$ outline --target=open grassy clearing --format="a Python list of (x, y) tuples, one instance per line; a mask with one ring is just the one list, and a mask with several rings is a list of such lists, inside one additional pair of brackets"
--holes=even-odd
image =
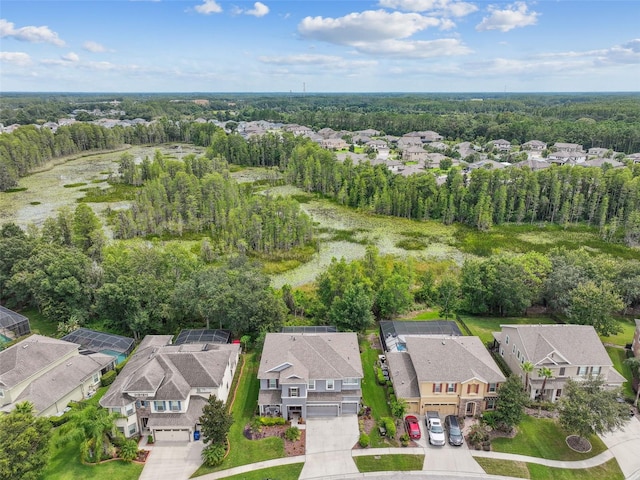
[(613, 459), (599, 466), (587, 469), (563, 469), (548, 467), (536, 464), (477, 457), (475, 459), (481, 466), (487, 474), (498, 475), (537, 480), (622, 480), (624, 477), (616, 460)]
[(391, 454), (390, 455), (366, 456), (353, 457), (355, 464), (360, 472), (397, 471), (421, 471), (424, 463), (424, 455), (415, 455)]
[(43, 316), (34, 308), (28, 308), (20, 311), (19, 313), (25, 316), (29, 319), (30, 326), (33, 333), (37, 333), (43, 335), (53, 337), (57, 337), (57, 325), (56, 323), (45, 320)]
[(497, 438), (491, 441), (492, 447), (495, 451), (518, 454), (547, 459), (569, 461), (582, 460), (596, 456), (606, 450), (606, 446), (599, 437), (592, 435), (589, 439), (592, 445), (592, 450), (587, 453), (580, 453), (573, 450), (568, 447), (565, 440), (568, 435), (555, 420), (525, 416), (523, 420), (517, 427), (518, 433), (513, 439), (505, 438)]
[(627, 359), (625, 349), (614, 347), (605, 347), (606, 350), (616, 370), (626, 378), (626, 381), (622, 389), (625, 397), (631, 399), (635, 398), (635, 394), (632, 388), (632, 381), (633, 377), (631, 369), (628, 365), (623, 362)]
[(305, 463), (295, 463), (297, 464), (286, 465), (256, 470), (236, 475), (225, 477), (228, 480), (263, 480), (267, 479), (288, 480), (297, 480)]
[(377, 383), (373, 367), (376, 363), (378, 359), (378, 355), (382, 353), (380, 350), (373, 349), (368, 341), (364, 341), (359, 345), (362, 351), (361, 358), (364, 374), (364, 378), (362, 381), (362, 387), (363, 403), (367, 406), (371, 408), (371, 412), (373, 417), (378, 420), (382, 417), (387, 417), (391, 416), (391, 412), (387, 400), (384, 388)]
[(500, 325), (505, 324), (552, 324), (556, 323), (549, 317), (483, 317), (459, 316), (471, 331), (473, 335), (478, 336), (485, 343), (493, 341), (492, 332), (497, 332), (501, 330)]
[(633, 318), (625, 317), (617, 317), (616, 320), (621, 330), (620, 333), (610, 336), (605, 337), (604, 335), (600, 337), (603, 343), (608, 343), (624, 347), (626, 345), (632, 343), (633, 337), (635, 330), (635, 323)]
[(237, 369), (238, 385), (233, 402), (232, 411), (234, 422), (230, 430), (228, 437), (230, 445), (230, 450), (228, 455), (219, 467), (211, 468), (203, 465), (194, 473), (194, 477), (217, 471), (266, 460), (284, 457), (284, 443), (282, 438), (272, 437), (259, 440), (248, 440), (243, 434), (244, 427), (249, 423), (255, 414), (259, 389), (259, 383), (257, 376), (260, 361), (255, 353), (243, 355), (244, 367), (240, 376), (240, 364)]

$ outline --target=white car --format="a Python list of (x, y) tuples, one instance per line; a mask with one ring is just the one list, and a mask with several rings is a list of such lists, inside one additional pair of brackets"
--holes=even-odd
[(429, 441), (431, 445), (441, 446), (445, 446), (445, 432), (437, 412), (427, 412), (427, 417), (426, 415), (425, 421), (428, 433)]

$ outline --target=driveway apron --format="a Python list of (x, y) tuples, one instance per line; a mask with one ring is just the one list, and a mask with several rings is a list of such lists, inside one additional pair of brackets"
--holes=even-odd
[(186, 480), (202, 465), (201, 454), (203, 443), (201, 440), (188, 443), (180, 442), (159, 442), (153, 445), (151, 452), (146, 462), (139, 480)]
[(359, 432), (357, 416), (351, 415), (342, 417), (322, 418), (313, 418), (307, 419), (306, 428), (306, 461), (299, 478), (301, 479), (321, 478), (333, 475), (358, 473), (350, 452), (359, 438)]
[(632, 417), (623, 430), (618, 430), (609, 434), (602, 436), (603, 441), (614, 455), (626, 479), (640, 479), (640, 420), (636, 417)]

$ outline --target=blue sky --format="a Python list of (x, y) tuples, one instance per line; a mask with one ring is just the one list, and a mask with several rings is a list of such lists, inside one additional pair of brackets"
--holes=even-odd
[(640, 91), (640, 0), (520, 1), (503, 2), (444, 0), (399, 0), (349, 1), (315, 0), (278, 1), (176, 0), (146, 1), (109, 0), (2, 0), (0, 11), (0, 91), (159, 92), (290, 92), (395, 92), (564, 91)]

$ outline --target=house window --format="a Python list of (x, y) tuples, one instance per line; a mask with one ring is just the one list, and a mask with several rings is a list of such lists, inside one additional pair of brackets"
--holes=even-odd
[(561, 367), (559, 370), (559, 376), (561, 377), (565, 376), (565, 367)]
[(100, 377), (99, 373), (95, 373), (92, 379), (94, 384), (98, 383), (100, 381)]
[(165, 402), (163, 401), (154, 401), (154, 410), (157, 412), (164, 412), (166, 408), (165, 407)]
[(290, 387), (289, 390), (289, 396), (292, 397), (298, 397), (299, 395), (299, 388), (297, 387)]
[(490, 397), (492, 398), (488, 398), (486, 402), (486, 408), (487, 410), (491, 410), (495, 409), (496, 403), (497, 398), (495, 397)]
[(492, 392), (492, 393), (497, 391), (497, 383), (489, 383), (488, 390), (488, 392)]
[(514, 353), (515, 355), (516, 349), (517, 349), (515, 343), (512, 348), (512, 353)]
[(468, 384), (467, 388), (467, 392), (468, 394), (470, 393), (477, 394), (479, 391), (479, 384)]
[(587, 367), (585, 366), (580, 366), (582, 367), (578, 367), (577, 371), (577, 375), (580, 376), (586, 376), (587, 372)]
[(500, 354), (503, 358), (504, 356), (504, 350), (502, 347), (500, 350)]
[(447, 386), (447, 392), (450, 393), (455, 393), (456, 391), (456, 383), (448, 383)]
[(334, 390), (334, 380), (332, 379), (328, 380), (326, 380), (326, 389), (329, 390)]
[(509, 343), (509, 335), (506, 335), (505, 342), (506, 345), (510, 344)]
[(592, 367), (592, 375), (596, 376), (600, 375), (601, 371), (601, 367), (599, 366), (595, 366), (597, 367)]
[(113, 413), (122, 414), (122, 409), (119, 407), (113, 407), (112, 409), (111, 407), (111, 412)]
[(3, 398), (4, 396), (4, 390), (0, 389), (0, 398)]
[(126, 408), (126, 416), (130, 416), (134, 414), (134, 409), (133, 405), (128, 405)]
[(562, 390), (561, 389), (557, 389), (556, 392), (556, 400), (558, 397), (559, 399), (562, 393)]
[(519, 359), (521, 358), (521, 354), (519, 349), (518, 348), (517, 354), (517, 358)]
[(179, 401), (169, 401), (169, 410), (172, 411), (180, 411), (181, 409), (181, 402)]
[(433, 392), (436, 393), (441, 393), (442, 389), (442, 384), (438, 383), (434, 383), (436, 384), (433, 384)]
[(315, 390), (315, 380), (309, 380), (308, 383), (307, 390)]
[(129, 435), (132, 435), (137, 432), (137, 426), (134, 422), (134, 424), (129, 425), (128, 429)]
[(359, 384), (358, 379), (359, 378), (345, 378), (343, 381), (343, 385), (357, 385)]
[(277, 389), (277, 379), (268, 379), (268, 389)]
[(125, 433), (124, 427), (118, 426), (116, 428), (118, 432), (119, 432), (123, 434)]

